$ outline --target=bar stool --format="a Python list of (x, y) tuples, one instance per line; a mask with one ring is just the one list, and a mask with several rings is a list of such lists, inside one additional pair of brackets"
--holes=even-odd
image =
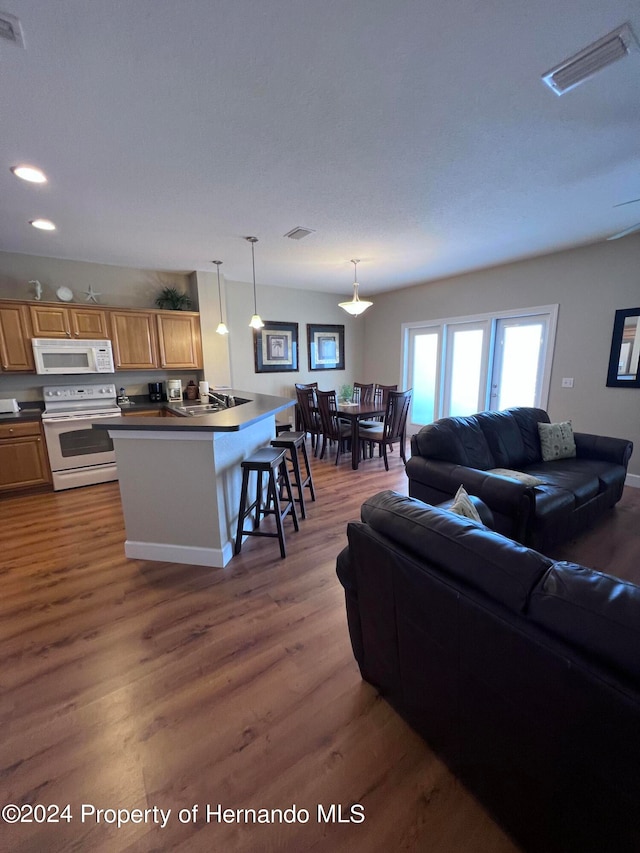
[[(286, 558), (285, 538), (283, 524), (283, 520), (287, 514), (291, 514), (295, 531), (299, 530), (297, 515), (286, 460), (286, 448), (262, 447), (242, 462), (243, 476), (234, 555), (240, 553), (243, 535), (251, 535), (278, 538), (282, 558)], [(249, 476), (251, 471), (255, 471), (257, 476), (256, 498), (247, 509), (246, 505), (248, 494)], [(275, 515), (277, 533), (267, 532), (259, 529), (261, 516)], [(250, 530), (244, 529), (244, 520), (255, 510), (255, 527)], [(268, 478), (266, 502), (263, 503), (262, 486), (262, 474), (267, 472)], [(279, 479), (286, 501), (283, 507), (280, 500), (280, 492), (278, 488)]]
[[(286, 432), (277, 436), (270, 444), (275, 448), (285, 448), (289, 454), (288, 460), (291, 464), (294, 477), (294, 484), (299, 492), (297, 500), (300, 505), (302, 519), (307, 518), (304, 497), (304, 488), (309, 487), (312, 501), (316, 500), (310, 465), (305, 440), (306, 436), (305, 432)], [(305, 466), (305, 475), (303, 480), (298, 450), (301, 450)]]

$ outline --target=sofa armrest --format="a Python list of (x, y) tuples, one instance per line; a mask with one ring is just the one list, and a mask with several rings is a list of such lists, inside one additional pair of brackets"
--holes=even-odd
[(535, 500), (533, 489), (520, 482), (496, 475), (489, 472), (452, 463), (418, 457), (412, 457), (407, 464), (407, 475), (434, 488), (453, 496), (461, 483), (469, 494), (476, 495), (493, 510), (508, 516), (520, 516), (523, 512), (527, 515)]
[(574, 438), (576, 445), (576, 454), (578, 458), (592, 459), (610, 462), (627, 468), (633, 449), (633, 443), (629, 440), (576, 432)]
[(349, 635), (354, 656), (360, 668), (362, 668), (364, 657), (364, 647), (358, 599), (358, 594), (355, 568), (352, 563), (349, 545), (338, 554), (336, 565), (336, 572), (339, 580), (344, 589)]
[(479, 497), (494, 513), (510, 520), (507, 525), (496, 525), (496, 529), (519, 541), (524, 541), (530, 517), (534, 513), (535, 503), (535, 494), (533, 488), (515, 480), (511, 480), (482, 470), (447, 462), (416, 456), (407, 461), (406, 472), (410, 482), (410, 494), (425, 500), (421, 493), (421, 488), (412, 488), (412, 482), (426, 486), (433, 495), (426, 499), (433, 503), (440, 503), (448, 496), (453, 497), (461, 483), (469, 494)]

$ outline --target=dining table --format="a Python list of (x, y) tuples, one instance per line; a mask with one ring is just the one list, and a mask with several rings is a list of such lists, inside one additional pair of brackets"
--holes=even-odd
[(349, 421), (351, 429), (352, 469), (357, 470), (359, 465), (360, 457), (360, 449), (359, 430), (361, 421), (376, 418), (382, 418), (385, 414), (385, 405), (380, 401), (373, 401), (369, 403), (358, 404), (339, 402), (337, 405), (337, 412), (340, 419)]

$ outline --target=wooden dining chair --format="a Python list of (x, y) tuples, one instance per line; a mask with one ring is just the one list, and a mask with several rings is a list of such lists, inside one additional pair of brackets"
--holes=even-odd
[(353, 393), (352, 402), (359, 404), (366, 404), (373, 403), (374, 399), (374, 383), (368, 384), (364, 384), (357, 382), (353, 382)]
[(296, 385), (297, 408), (297, 412), (296, 416), (300, 423), (300, 431), (309, 434), (311, 438), (311, 445), (314, 450), (314, 455), (317, 456), (319, 441), (322, 434), (322, 428), (316, 405), (316, 394), (317, 382), (306, 387)]
[(327, 442), (337, 442), (336, 465), (337, 465), (342, 451), (346, 442), (351, 436), (351, 426), (338, 418), (336, 392), (332, 391), (317, 391), (316, 396), (322, 431), (322, 446), (320, 458), (324, 457)]
[(406, 464), (405, 445), (406, 423), (412, 396), (412, 389), (405, 391), (388, 390), (387, 402), (384, 419), (381, 424), (360, 429), (359, 436), (361, 442), (366, 443), (378, 444), (382, 455), (384, 459), (385, 469), (389, 470), (387, 450), (395, 442), (399, 442), (401, 460)]
[(383, 385), (376, 382), (374, 393), (374, 399), (376, 403), (380, 403), (386, 410), (386, 405), (389, 391), (397, 391), (397, 384), (389, 385)]

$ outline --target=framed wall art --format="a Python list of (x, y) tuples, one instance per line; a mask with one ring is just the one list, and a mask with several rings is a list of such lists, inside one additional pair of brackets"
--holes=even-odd
[(325, 325), (307, 324), (307, 331), (309, 366), (309, 371), (324, 370), (345, 370), (344, 346), (344, 325)]
[(270, 321), (265, 321), (264, 328), (254, 331), (254, 345), (255, 373), (294, 372), (299, 371), (298, 362), (298, 323), (293, 323)]

